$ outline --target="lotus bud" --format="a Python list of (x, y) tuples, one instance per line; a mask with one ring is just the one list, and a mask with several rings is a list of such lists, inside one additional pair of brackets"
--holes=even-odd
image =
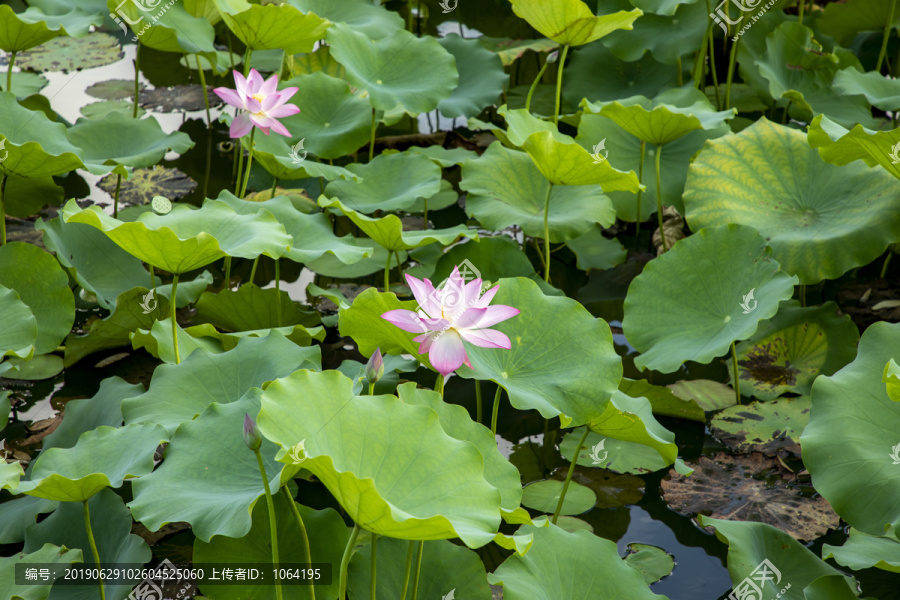
[(377, 348), (374, 354), (370, 358), (365, 369), (365, 374), (367, 379), (371, 384), (376, 382), (384, 375), (384, 367), (383, 358), (379, 348)]
[(258, 450), (261, 446), (262, 438), (256, 423), (246, 412), (243, 427), (243, 439), (248, 448), (254, 451)]
[(547, 64), (553, 64), (557, 62), (559, 55), (559, 50), (555, 50), (551, 52), (550, 52), (547, 57)]

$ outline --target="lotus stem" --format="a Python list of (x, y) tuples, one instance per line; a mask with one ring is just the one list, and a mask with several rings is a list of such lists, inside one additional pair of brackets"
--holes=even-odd
[(156, 287), (156, 283), (155, 278), (154, 269), (153, 265), (148, 264), (150, 276), (151, 278), (151, 284), (150, 289), (152, 289), (155, 291)]
[[(533, 94), (538, 84), (541, 80), (547, 68), (549, 63), (547, 59), (545, 59), (544, 63), (533, 82), (526, 97), (526, 102), (525, 107), (526, 111), (530, 112), (530, 106)], [(547, 57), (549, 60), (549, 53)]]
[(579, 453), (584, 445), (591, 428), (585, 426), (585, 431), (575, 449), (574, 455), (571, 461), (570, 465), (560, 496), (556, 509), (552, 518), (552, 523), (556, 524), (563, 505), (565, 496), (573, 475)]
[(177, 337), (176, 306), (177, 308), (177, 287), (179, 275), (176, 273), (173, 277), (171, 302), (170, 300), (173, 340), (173, 345), (176, 364), (180, 364), (180, 356)]
[(444, 396), (444, 375), (439, 372), (435, 382), (434, 391), (438, 392), (441, 396), (442, 400)]
[(7, 178), (6, 174), (2, 174), (0, 177), (0, 245), (5, 245), (7, 240), (6, 231), (6, 220), (4, 198), (5, 189)]
[(117, 218), (117, 209), (120, 190), (121, 182), (121, 174), (117, 174), (115, 194), (114, 195), (114, 215), (113, 213), (114, 218)]
[(276, 327), (282, 327), (282, 308), (280, 300), (280, 259), (275, 257), (275, 279), (276, 301)]
[(254, 260), (251, 270), (250, 278), (249, 283), (253, 284), (255, 280), (255, 276), (259, 260), (259, 256), (257, 256)]
[(683, 86), (683, 72), (682, 74), (683, 69), (681, 56), (679, 55), (677, 59), (676, 67), (677, 69), (677, 83), (678, 87)]
[(880, 73), (885, 57), (893, 22), (897, 4), (897, 0), (893, 0), (887, 22), (885, 25), (882, 44), (876, 66), (876, 72)]
[(374, 387), (375, 383), (373, 382), (368, 382), (368, 395), (372, 396), (373, 394), (374, 396)]
[(569, 48), (569, 44), (565, 44), (562, 52), (559, 58), (559, 63), (556, 90), (554, 116), (554, 125), (558, 125), (558, 119), (560, 110), (562, 81), (563, 77), (563, 71), (565, 62)]
[(373, 106), (372, 110), (372, 114), (370, 136), (369, 157), (369, 161), (372, 161), (374, 157), (374, 147), (375, 135), (377, 127), (376, 114), (376, 110)]
[(893, 251), (889, 249), (880, 274), (880, 278), (883, 279), (885, 278), (887, 271), (893, 252)]
[(799, 300), (802, 307), (806, 307), (806, 287), (804, 283), (799, 286)]
[(267, 475), (261, 452), (257, 447), (254, 451), (256, 456), (263, 483), (268, 510), (272, 551), (272, 560), (275, 571), (275, 590), (277, 600), (283, 600), (283, 594), (281, 580), (278, 574), (279, 558), (276, 518), (273, 499), (270, 489)]
[(428, 203), (427, 199), (423, 199), (424, 204), (423, 227), (423, 231), (428, 229)]
[(207, 88), (204, 71), (200, 62), (199, 54), (194, 54), (195, 57), (204, 99), (207, 124), (207, 137), (206, 160), (203, 187), (202, 190), (203, 197), (206, 198), (208, 187), (208, 183), (211, 166), (211, 122), (210, 107)]
[(411, 600), (416, 600), (417, 596), (419, 580), (422, 562), (424, 545), (424, 540), (420, 540), (418, 543), (417, 557), (416, 562), (416, 572), (413, 580), (412, 595)]
[[(636, 232), (636, 248), (640, 248), (639, 234), (640, 236), (640, 226), (642, 218), (641, 207), (642, 191), (640, 188), (637, 193)], [(645, 140), (641, 140), (640, 160), (639, 167), (639, 185), (643, 185), (643, 173), (645, 156), (646, 144)]]
[(544, 276), (545, 282), (550, 282), (550, 250), (549, 227), (549, 218), (550, 200), (553, 184), (548, 182), (548, 187), (544, 204), (544, 236), (545, 272)]
[(406, 598), (409, 582), (412, 565), (412, 562), (415, 545), (416, 545), (414, 540), (410, 540), (408, 546), (407, 558), (406, 559), (405, 573), (402, 591), (400, 598), (402, 600), (406, 600)]
[[(312, 556), (306, 529), (301, 516), (295, 502), (286, 485), (281, 488), (281, 490), (287, 498), (291, 507), (299, 529), (305, 553), (306, 561), (312, 564)], [(309, 586), (311, 596), (311, 600), (315, 600), (315, 594), (314, 585)]]
[(792, 104), (792, 100), (789, 100), (785, 108), (782, 118), (782, 124), (787, 124), (787, 122), (789, 118), (789, 110)]
[(694, 81), (694, 85), (698, 90), (703, 91), (703, 85), (705, 82), (705, 63), (708, 44), (708, 39), (711, 34), (712, 28), (712, 23), (710, 23), (705, 33), (699, 49), (697, 61), (694, 67), (693, 77)]
[(230, 256), (225, 256), (225, 290), (230, 288), (231, 264), (232, 260)]
[(803, 23), (804, 14), (805, 10), (805, 0), (799, 0), (799, 24), (802, 25)]
[[(99, 570), (101, 567), (101, 563), (95, 539), (92, 530), (88, 500), (83, 500), (83, 511), (86, 531), (91, 549), (94, 561)], [(98, 582), (101, 600), (105, 600), (105, 590), (103, 580), (102, 578), (98, 578)]]
[(739, 379), (738, 366), (735, 343), (733, 340), (731, 344), (731, 349), (733, 365), (733, 379), (736, 401), (736, 405), (741, 405), (741, 399)]
[(387, 293), (389, 290), (389, 273), (391, 266), (392, 253), (389, 250), (387, 253), (387, 258), (384, 273), (384, 291)]
[(372, 532), (371, 547), (371, 579), (370, 596), (371, 600), (376, 600), (376, 573), (377, 541), (378, 535)]
[(663, 213), (661, 193), (660, 165), (662, 145), (657, 145), (656, 160), (656, 172), (658, 219), (663, 248), (664, 253), (668, 251), (668, 247), (665, 234), (663, 227)]
[(731, 91), (733, 78), (736, 62), (736, 56), (742, 38), (738, 38), (733, 44), (731, 50), (729, 60), (729, 66), (727, 76), (726, 91), (724, 111), (731, 108)]
[(354, 527), (346, 545), (340, 566), (340, 582), (339, 587), (341, 600), (346, 600), (347, 580), (348, 567), (352, 552), (360, 531), (360, 525), (354, 522)]
[(13, 51), (11, 54), (8, 67), (7, 74), (6, 87), (6, 91), (12, 92), (11, 86), (12, 78), (12, 74), (15, 61), (17, 55), (17, 51)]
[(135, 72), (134, 93), (133, 118), (137, 118), (138, 114), (140, 89), (139, 84), (139, 72), (140, 74), (139, 58), (141, 46), (140, 37), (136, 44), (136, 51), (134, 63)]
[(249, 152), (246, 171), (242, 183), (241, 192), (239, 196), (242, 200), (246, 193), (248, 183), (252, 164), (253, 152), (253, 143), (256, 127), (251, 130), (249, 145)]
[(480, 384), (480, 380), (475, 380), (476, 407), (476, 421), (480, 424), (482, 421), (482, 397)]
[[(713, 80), (716, 99), (716, 104), (717, 110), (721, 110), (721, 100), (719, 90), (718, 78), (715, 65), (715, 52), (713, 26), (710, 22), (709, 47), (710, 70)], [(706, 0), (707, 10), (708, 14), (712, 12), (710, 4), (710, 0)]]
[(276, 176), (274, 179), (273, 177), (273, 182), (270, 194), (270, 199), (274, 198), (276, 194), (276, 190), (278, 181), (278, 179)]
[(492, 435), (496, 436), (497, 426), (497, 422), (502, 389), (498, 382), (497, 388), (494, 399), (492, 411), (491, 427), (491, 431)]
[(248, 45), (245, 50), (244, 63), (244, 69), (243, 74), (245, 78), (248, 76), (250, 68), (250, 62), (252, 54), (252, 48)]

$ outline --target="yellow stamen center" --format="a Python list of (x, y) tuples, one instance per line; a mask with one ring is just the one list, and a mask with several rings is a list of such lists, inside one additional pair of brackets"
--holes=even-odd
[(258, 93), (257, 94), (253, 94), (252, 96), (255, 100), (261, 104), (265, 101), (265, 97)]

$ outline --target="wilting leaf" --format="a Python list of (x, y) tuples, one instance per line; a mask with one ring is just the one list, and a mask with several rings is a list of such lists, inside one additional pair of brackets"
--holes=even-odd
[(81, 38), (63, 37), (55, 38), (32, 49), (19, 54), (16, 61), (16, 66), (37, 71), (61, 71), (65, 72), (108, 65), (119, 61), (124, 55), (116, 38), (106, 33), (96, 32)]
[[(169, 168), (158, 165), (148, 168), (134, 169), (126, 180), (123, 176), (120, 186), (119, 199), (120, 205), (140, 205), (149, 204), (154, 196), (161, 195), (171, 200), (175, 200), (190, 194), (197, 188), (198, 183), (177, 168)], [(116, 179), (115, 175), (109, 175), (98, 182), (97, 186), (104, 191), (113, 196), (116, 188)]]
[(710, 422), (710, 430), (724, 445), (738, 453), (760, 452), (768, 456), (801, 456), (799, 438), (809, 419), (810, 401), (809, 395), (795, 398), (783, 398), (769, 402), (756, 401), (746, 405), (728, 407), (715, 415)]
[[(177, 86), (155, 88), (151, 90), (142, 91), (140, 95), (140, 106), (147, 109), (166, 113), (199, 111), (205, 108), (203, 89), (198, 85), (175, 85)], [(207, 98), (211, 108), (221, 105), (223, 101), (208, 88)]]

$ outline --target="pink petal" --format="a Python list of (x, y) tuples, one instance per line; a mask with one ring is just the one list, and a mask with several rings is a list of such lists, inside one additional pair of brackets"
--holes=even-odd
[(246, 106), (242, 97), (233, 89), (224, 87), (214, 88), (213, 92), (228, 104), (244, 110), (246, 110)]
[(290, 131), (281, 123), (272, 117), (269, 121), (271, 127), (275, 132), (287, 137), (291, 137)]
[(520, 310), (511, 306), (501, 305), (494, 305), (483, 309), (474, 309), (477, 310), (484, 310), (485, 312), (480, 314), (480, 317), (474, 325), (478, 328), (486, 328), (506, 320), (520, 314)]
[(424, 354), (428, 353), (434, 341), (443, 334), (440, 332), (428, 332), (430, 333), (423, 334), (414, 338), (414, 341), (421, 342), (420, 346), (418, 350), (418, 354)]
[(454, 328), (459, 330), (474, 329), (478, 328), (478, 322), (481, 320), (488, 309), (486, 308), (469, 308), (462, 313), (454, 322)]
[(289, 87), (279, 91), (276, 95), (284, 102), (286, 102), (298, 91), (299, 87)]
[(277, 90), (278, 79), (277, 75), (273, 75), (260, 86), (259, 93), (264, 96), (269, 96), (275, 94)]
[(234, 78), (237, 92), (243, 97), (247, 96), (248, 85), (248, 81), (244, 78), (242, 74), (236, 70), (234, 70), (233, 73)]
[(248, 111), (252, 113), (258, 113), (262, 111), (261, 103), (251, 96), (248, 96), (245, 101), (246, 105)]
[(466, 341), (480, 347), (510, 349), (511, 347), (511, 342), (507, 336), (499, 331), (488, 329), (471, 330), (462, 330), (458, 332)]
[(430, 361), (437, 371), (445, 376), (459, 368), (468, 358), (460, 335), (453, 329), (449, 329), (441, 335), (437, 336), (431, 345), (428, 352)]
[(428, 332), (429, 328), (423, 319), (415, 312), (403, 309), (398, 309), (384, 312), (381, 317), (401, 329), (409, 332), (422, 334)]
[(249, 112), (249, 116), (253, 124), (261, 128), (267, 128), (271, 127), (274, 120), (270, 118), (262, 113), (254, 112)]
[(493, 298), (499, 290), (499, 284), (490, 289), (475, 303), (474, 307), (479, 308), (484, 308), (488, 306)]
[(299, 107), (293, 104), (286, 104), (284, 105), (273, 108), (266, 111), (268, 115), (274, 118), (282, 118), (294, 115), (300, 113), (301, 111)]
[(482, 281), (479, 277), (465, 285), (465, 303), (467, 307), (474, 307), (478, 300), (481, 292)]
[(263, 79), (259, 72), (255, 69), (252, 68), (247, 79), (247, 95), (250, 96), (259, 92), (264, 83)]
[(240, 138), (248, 134), (252, 130), (253, 126), (250, 117), (247, 113), (241, 113), (232, 120), (229, 134), (231, 138)]
[(441, 312), (440, 305), (435, 296), (435, 291), (431, 283), (428, 279), (420, 280), (406, 273), (406, 280), (413, 293), (416, 300), (419, 306), (424, 312), (430, 316), (439, 316)]

